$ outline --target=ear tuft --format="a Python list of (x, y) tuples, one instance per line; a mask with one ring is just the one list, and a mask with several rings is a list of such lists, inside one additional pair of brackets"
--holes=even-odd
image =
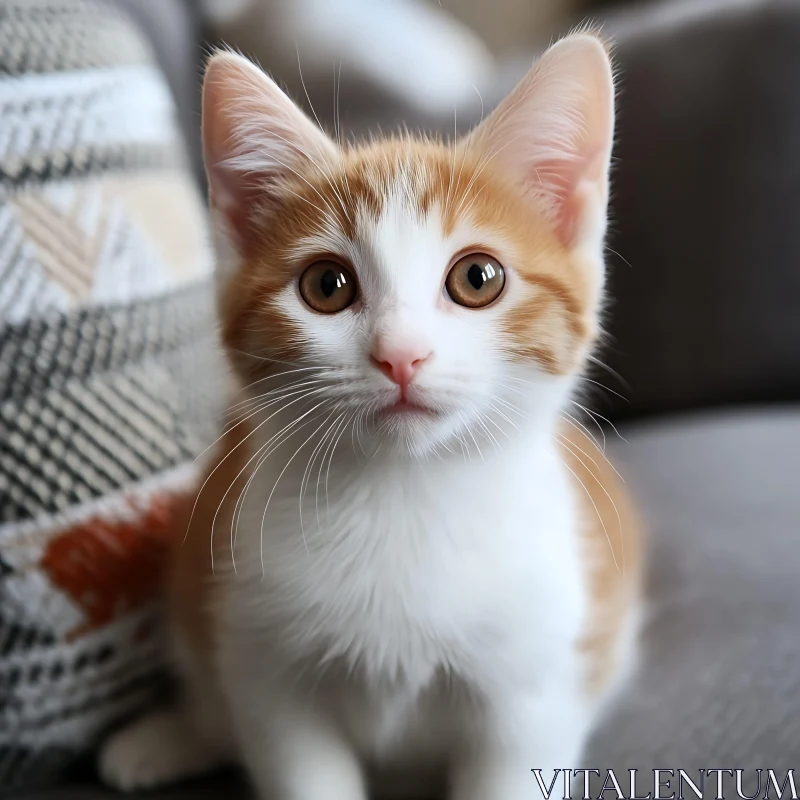
[(232, 52), (220, 51), (211, 56), (206, 70), (203, 89), (203, 151), (209, 181), (211, 208), (221, 215), (239, 244), (245, 246), (254, 209), (268, 206), (277, 200), (282, 184), (305, 169), (319, 168), (336, 153), (335, 145), (269, 77), (247, 59)]
[(468, 138), (467, 146), (479, 149), (515, 182), (538, 210), (551, 221), (559, 237), (566, 246), (576, 247), (601, 240), (604, 233), (608, 190), (608, 178), (614, 130), (614, 81), (608, 49), (599, 37), (589, 32), (578, 32), (553, 45), (498, 107)]

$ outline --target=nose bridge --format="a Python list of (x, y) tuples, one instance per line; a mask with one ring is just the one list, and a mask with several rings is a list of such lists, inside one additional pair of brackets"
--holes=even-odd
[(384, 314), (380, 325), (374, 333), (373, 349), (378, 353), (385, 353), (401, 351), (419, 358), (429, 353), (431, 348), (429, 338), (426, 334), (420, 320), (414, 318), (403, 305), (397, 305)]

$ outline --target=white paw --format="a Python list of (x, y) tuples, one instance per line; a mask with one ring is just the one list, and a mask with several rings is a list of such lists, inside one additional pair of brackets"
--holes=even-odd
[(139, 720), (111, 736), (101, 748), (98, 767), (102, 779), (113, 788), (127, 792), (152, 789), (165, 784), (177, 782), (206, 772), (217, 766), (219, 762), (208, 746), (200, 740), (183, 714), (177, 711), (160, 711)]

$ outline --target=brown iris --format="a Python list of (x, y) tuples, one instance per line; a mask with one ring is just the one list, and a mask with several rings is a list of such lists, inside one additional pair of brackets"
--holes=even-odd
[(305, 270), (300, 279), (299, 285), (300, 293), (307, 304), (317, 312), (330, 314), (340, 312), (351, 305), (355, 301), (357, 294), (356, 282), (351, 271), (337, 262), (329, 260), (322, 260), (314, 263)]
[(448, 274), (445, 285), (450, 298), (457, 304), (473, 309), (487, 306), (499, 297), (503, 290), (505, 282), (504, 269), (497, 260), (485, 254), (477, 253), (464, 256), (455, 263)]

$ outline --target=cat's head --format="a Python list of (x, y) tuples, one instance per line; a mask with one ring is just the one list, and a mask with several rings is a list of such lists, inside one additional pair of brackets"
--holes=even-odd
[(205, 82), (203, 117), (204, 148), (216, 229), (221, 321), (224, 341), (238, 379), (256, 397), (347, 429), (356, 426), (374, 439), (399, 444), (420, 456), (442, 447), (488, 444), (542, 413), (551, 419), (571, 389), (595, 337), (603, 283), (603, 250), (614, 117), (614, 87), (608, 53), (598, 38), (584, 32), (555, 44), (493, 113), (463, 140), (449, 144), (406, 136), (342, 146), (320, 130), (265, 74), (241, 57), (223, 52), (210, 59)]

